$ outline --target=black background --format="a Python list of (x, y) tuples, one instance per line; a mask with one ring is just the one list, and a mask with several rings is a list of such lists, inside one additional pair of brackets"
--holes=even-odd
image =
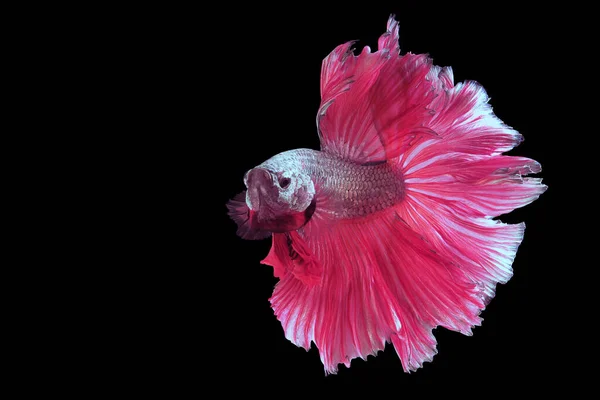
[[(158, 84), (170, 97), (161, 99), (169, 111), (156, 120), (169, 139), (158, 160), (176, 171), (166, 176), (158, 167), (157, 177), (170, 185), (173, 193), (167, 223), (178, 227), (165, 233), (174, 242), (153, 279), (164, 282), (151, 288), (156, 305), (152, 308), (154, 348), (143, 357), (162, 380), (175, 379), (174, 385), (192, 385), (199, 379), (226, 390), (241, 388), (249, 392), (282, 386), (290, 390), (320, 387), (376, 387), (397, 391), (412, 384), (451, 385), (459, 390), (477, 381), (500, 387), (516, 384), (533, 389), (564, 373), (567, 355), (562, 351), (563, 311), (556, 312), (557, 299), (548, 279), (555, 276), (561, 254), (554, 211), (561, 185), (559, 109), (564, 101), (557, 84), (564, 61), (557, 51), (570, 18), (559, 9), (549, 12), (492, 2), (484, 7), (448, 2), (439, 7), (428, 2), (397, 2), (392, 5), (322, 6), (211, 5), (196, 11), (178, 10), (150, 22), (157, 65), (166, 65)], [(368, 44), (373, 51), (391, 13), (400, 21), (400, 52), (428, 53), (437, 66), (453, 66), (455, 81), (476, 80), (486, 88), (496, 115), (523, 135), (526, 140), (509, 154), (533, 158), (543, 165), (541, 176), (550, 189), (535, 202), (500, 219), (508, 223), (527, 222), (526, 234), (513, 265), (515, 274), (508, 284), (499, 286), (496, 297), (482, 314), (484, 321), (471, 338), (440, 328), (435, 330), (439, 352), (432, 361), (413, 374), (405, 374), (391, 344), (376, 357), (353, 361), (350, 369), (341, 366), (338, 374), (326, 377), (315, 347), (308, 352), (288, 342), (267, 301), (276, 282), (271, 268), (259, 263), (268, 253), (271, 240), (245, 241), (235, 235), (235, 225), (226, 215), (225, 202), (244, 189), (242, 178), (246, 171), (279, 152), (296, 148), (320, 148), (314, 122), (320, 98), (319, 85), (321, 62), (338, 44), (357, 39), (357, 50)]]

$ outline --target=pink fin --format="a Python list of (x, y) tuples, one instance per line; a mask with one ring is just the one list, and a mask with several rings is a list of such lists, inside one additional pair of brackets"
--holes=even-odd
[(425, 161), (413, 159), (406, 167), (405, 180), (406, 197), (395, 209), (414, 231), (427, 237), (433, 248), (442, 256), (460, 266), (462, 273), (483, 288), (486, 302), (493, 297), (497, 283), (506, 283), (512, 275), (512, 264), (525, 229), (525, 224), (509, 225), (490, 219), (528, 204), (537, 199), (548, 188), (537, 178), (527, 178), (522, 175), (539, 172), (541, 168), (537, 162), (521, 157), (468, 155), (463, 153), (448, 153)]
[(350, 43), (339, 46), (323, 61), (321, 77), (321, 104), (317, 117), (322, 150), (335, 154), (344, 159), (362, 163), (381, 161), (397, 157), (409, 147), (416, 143), (424, 137), (436, 137), (436, 132), (422, 124), (430, 115), (431, 111), (428, 107), (435, 97), (434, 88), (426, 78), (432, 66), (428, 56), (409, 54), (400, 57), (398, 43), (398, 23), (390, 16), (387, 32), (379, 38), (379, 51), (372, 54), (367, 46), (358, 57), (354, 55)]
[[(524, 176), (541, 172), (540, 163), (527, 158), (501, 155), (522, 142), (523, 138), (520, 134), (504, 124), (493, 113), (488, 103), (489, 98), (481, 86), (474, 82), (454, 85), (451, 69), (434, 67), (428, 78), (435, 87), (439, 95), (432, 104), (434, 112), (426, 124), (438, 133), (438, 139), (424, 141), (408, 149), (396, 162), (402, 171), (407, 195), (403, 210), (412, 209), (414, 215), (440, 220), (439, 212), (451, 209), (450, 214), (463, 213), (459, 220), (496, 217), (533, 202), (547, 189), (541, 179)], [(421, 218), (419, 222), (430, 226), (430, 222)]]
[(353, 358), (364, 358), (383, 349), (386, 341), (392, 341), (404, 347), (398, 348), (405, 370), (414, 370), (433, 357), (436, 351), (431, 330), (439, 325), (468, 334), (472, 326), (480, 323), (479, 312), (484, 306), (484, 299), (479, 286), (463, 274), (458, 267), (439, 255), (423, 237), (415, 232), (391, 210), (360, 222), (340, 224), (334, 229), (323, 230), (317, 239), (306, 239), (305, 244), (323, 268), (322, 281), (317, 285), (307, 285), (291, 273), (283, 275), (271, 299), (272, 306), (285, 331), (286, 337), (294, 343), (308, 349), (312, 341), (316, 344), (327, 373), (335, 373), (340, 363), (348, 365)]
[(320, 283), (322, 278), (322, 267), (319, 262), (308, 248), (304, 240), (303, 240), (296, 231), (287, 233), (274, 233), (272, 247), (267, 257), (260, 263), (270, 265), (274, 268), (274, 276), (282, 278), (289, 272), (297, 279), (306, 285), (311, 286)]
[(547, 188), (540, 178), (525, 177), (542, 171), (539, 163), (527, 158), (501, 155), (519, 144), (523, 139), (520, 134), (502, 123), (493, 113), (484, 89), (475, 82), (454, 85), (451, 68), (433, 67), (428, 78), (436, 88), (439, 95), (432, 104), (434, 111), (426, 124), (438, 133), (438, 139), (424, 141), (406, 151), (396, 162), (402, 172), (406, 196), (396, 208), (397, 213), (416, 232), (424, 236), (439, 255), (459, 266), (463, 274), (482, 288), (486, 303), (493, 297), (497, 283), (506, 283), (512, 275), (512, 263), (524, 235), (525, 224), (507, 225), (492, 219), (535, 201)]
[(443, 68), (434, 66), (428, 76), (428, 81), (434, 85), (437, 96), (429, 106), (431, 113), (423, 123), (438, 134), (439, 140), (430, 140), (408, 149), (404, 154), (405, 166), (412, 160), (412, 164), (416, 165), (421, 161), (426, 161), (445, 153), (460, 153), (485, 156), (501, 154), (512, 149), (517, 146), (523, 141), (523, 137), (516, 131), (506, 125), (493, 114), (492, 107), (488, 104), (489, 98), (481, 85), (471, 81), (454, 85), (452, 71), (449, 67)]
[(285, 234), (279, 233), (272, 234), (272, 245), (268, 255), (260, 262), (263, 264), (272, 266), (274, 270), (274, 276), (283, 279), (290, 269), (291, 261), (288, 252), (289, 250), (286, 241)]
[(227, 202), (228, 214), (237, 225), (238, 226), (237, 235), (244, 239), (255, 240), (267, 238), (271, 235), (271, 232), (259, 229), (253, 227), (250, 208), (249, 210), (245, 200), (246, 191), (243, 191)]

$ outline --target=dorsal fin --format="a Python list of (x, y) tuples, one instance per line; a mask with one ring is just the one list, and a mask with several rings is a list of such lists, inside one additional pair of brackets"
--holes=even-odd
[(435, 97), (434, 89), (431, 83), (426, 77), (432, 67), (430, 59), (425, 55), (408, 54), (400, 57), (398, 42), (398, 25), (393, 16), (388, 21), (387, 32), (380, 37), (378, 42), (379, 50), (373, 53), (366, 46), (358, 57), (354, 55), (351, 42), (338, 46), (323, 62), (321, 76), (321, 103), (317, 116), (317, 124), (322, 150), (337, 155), (343, 159), (361, 163), (376, 162), (397, 157), (424, 136), (435, 137), (435, 132), (426, 127), (426, 121), (431, 119), (432, 111), (428, 107)]

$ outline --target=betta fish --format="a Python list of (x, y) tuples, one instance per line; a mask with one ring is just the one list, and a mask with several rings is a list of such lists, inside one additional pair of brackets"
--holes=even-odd
[(512, 264), (524, 234), (525, 223), (506, 224), (494, 218), (535, 201), (547, 188), (540, 178), (525, 177), (542, 171), (539, 163), (530, 158), (502, 155), (522, 143), (523, 137), (493, 114), (486, 91), (474, 80), (455, 84), (451, 67), (436, 67), (426, 54), (400, 53), (398, 23), (392, 14), (388, 21), (387, 30), (378, 40), (378, 50), (373, 53), (367, 45), (357, 56), (352, 41), (338, 46), (323, 60), (320, 86), (321, 100), (316, 119), (321, 150), (298, 149), (282, 152), (249, 170), (243, 178), (246, 189), (227, 203), (228, 213), (237, 225), (237, 234), (243, 239), (272, 239), (272, 247), (262, 263), (271, 266), (278, 281), (269, 302), (288, 340), (308, 350), (314, 342), (327, 375), (336, 373), (340, 364), (350, 367), (350, 360), (376, 354), (391, 341), (406, 372), (415, 371), (434, 358), (437, 343), (432, 331), (439, 326), (468, 335), (482, 322), (480, 314), (494, 296), (497, 283), (506, 284), (512, 276)]

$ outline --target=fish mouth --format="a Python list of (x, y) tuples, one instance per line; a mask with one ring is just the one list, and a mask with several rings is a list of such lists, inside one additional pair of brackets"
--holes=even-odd
[(245, 183), (247, 187), (247, 194), (246, 201), (249, 208), (254, 211), (259, 211), (263, 207), (268, 204), (270, 199), (274, 196), (277, 198), (276, 188), (274, 186), (273, 177), (270, 171), (262, 168), (254, 168), (247, 173), (245, 179)]

